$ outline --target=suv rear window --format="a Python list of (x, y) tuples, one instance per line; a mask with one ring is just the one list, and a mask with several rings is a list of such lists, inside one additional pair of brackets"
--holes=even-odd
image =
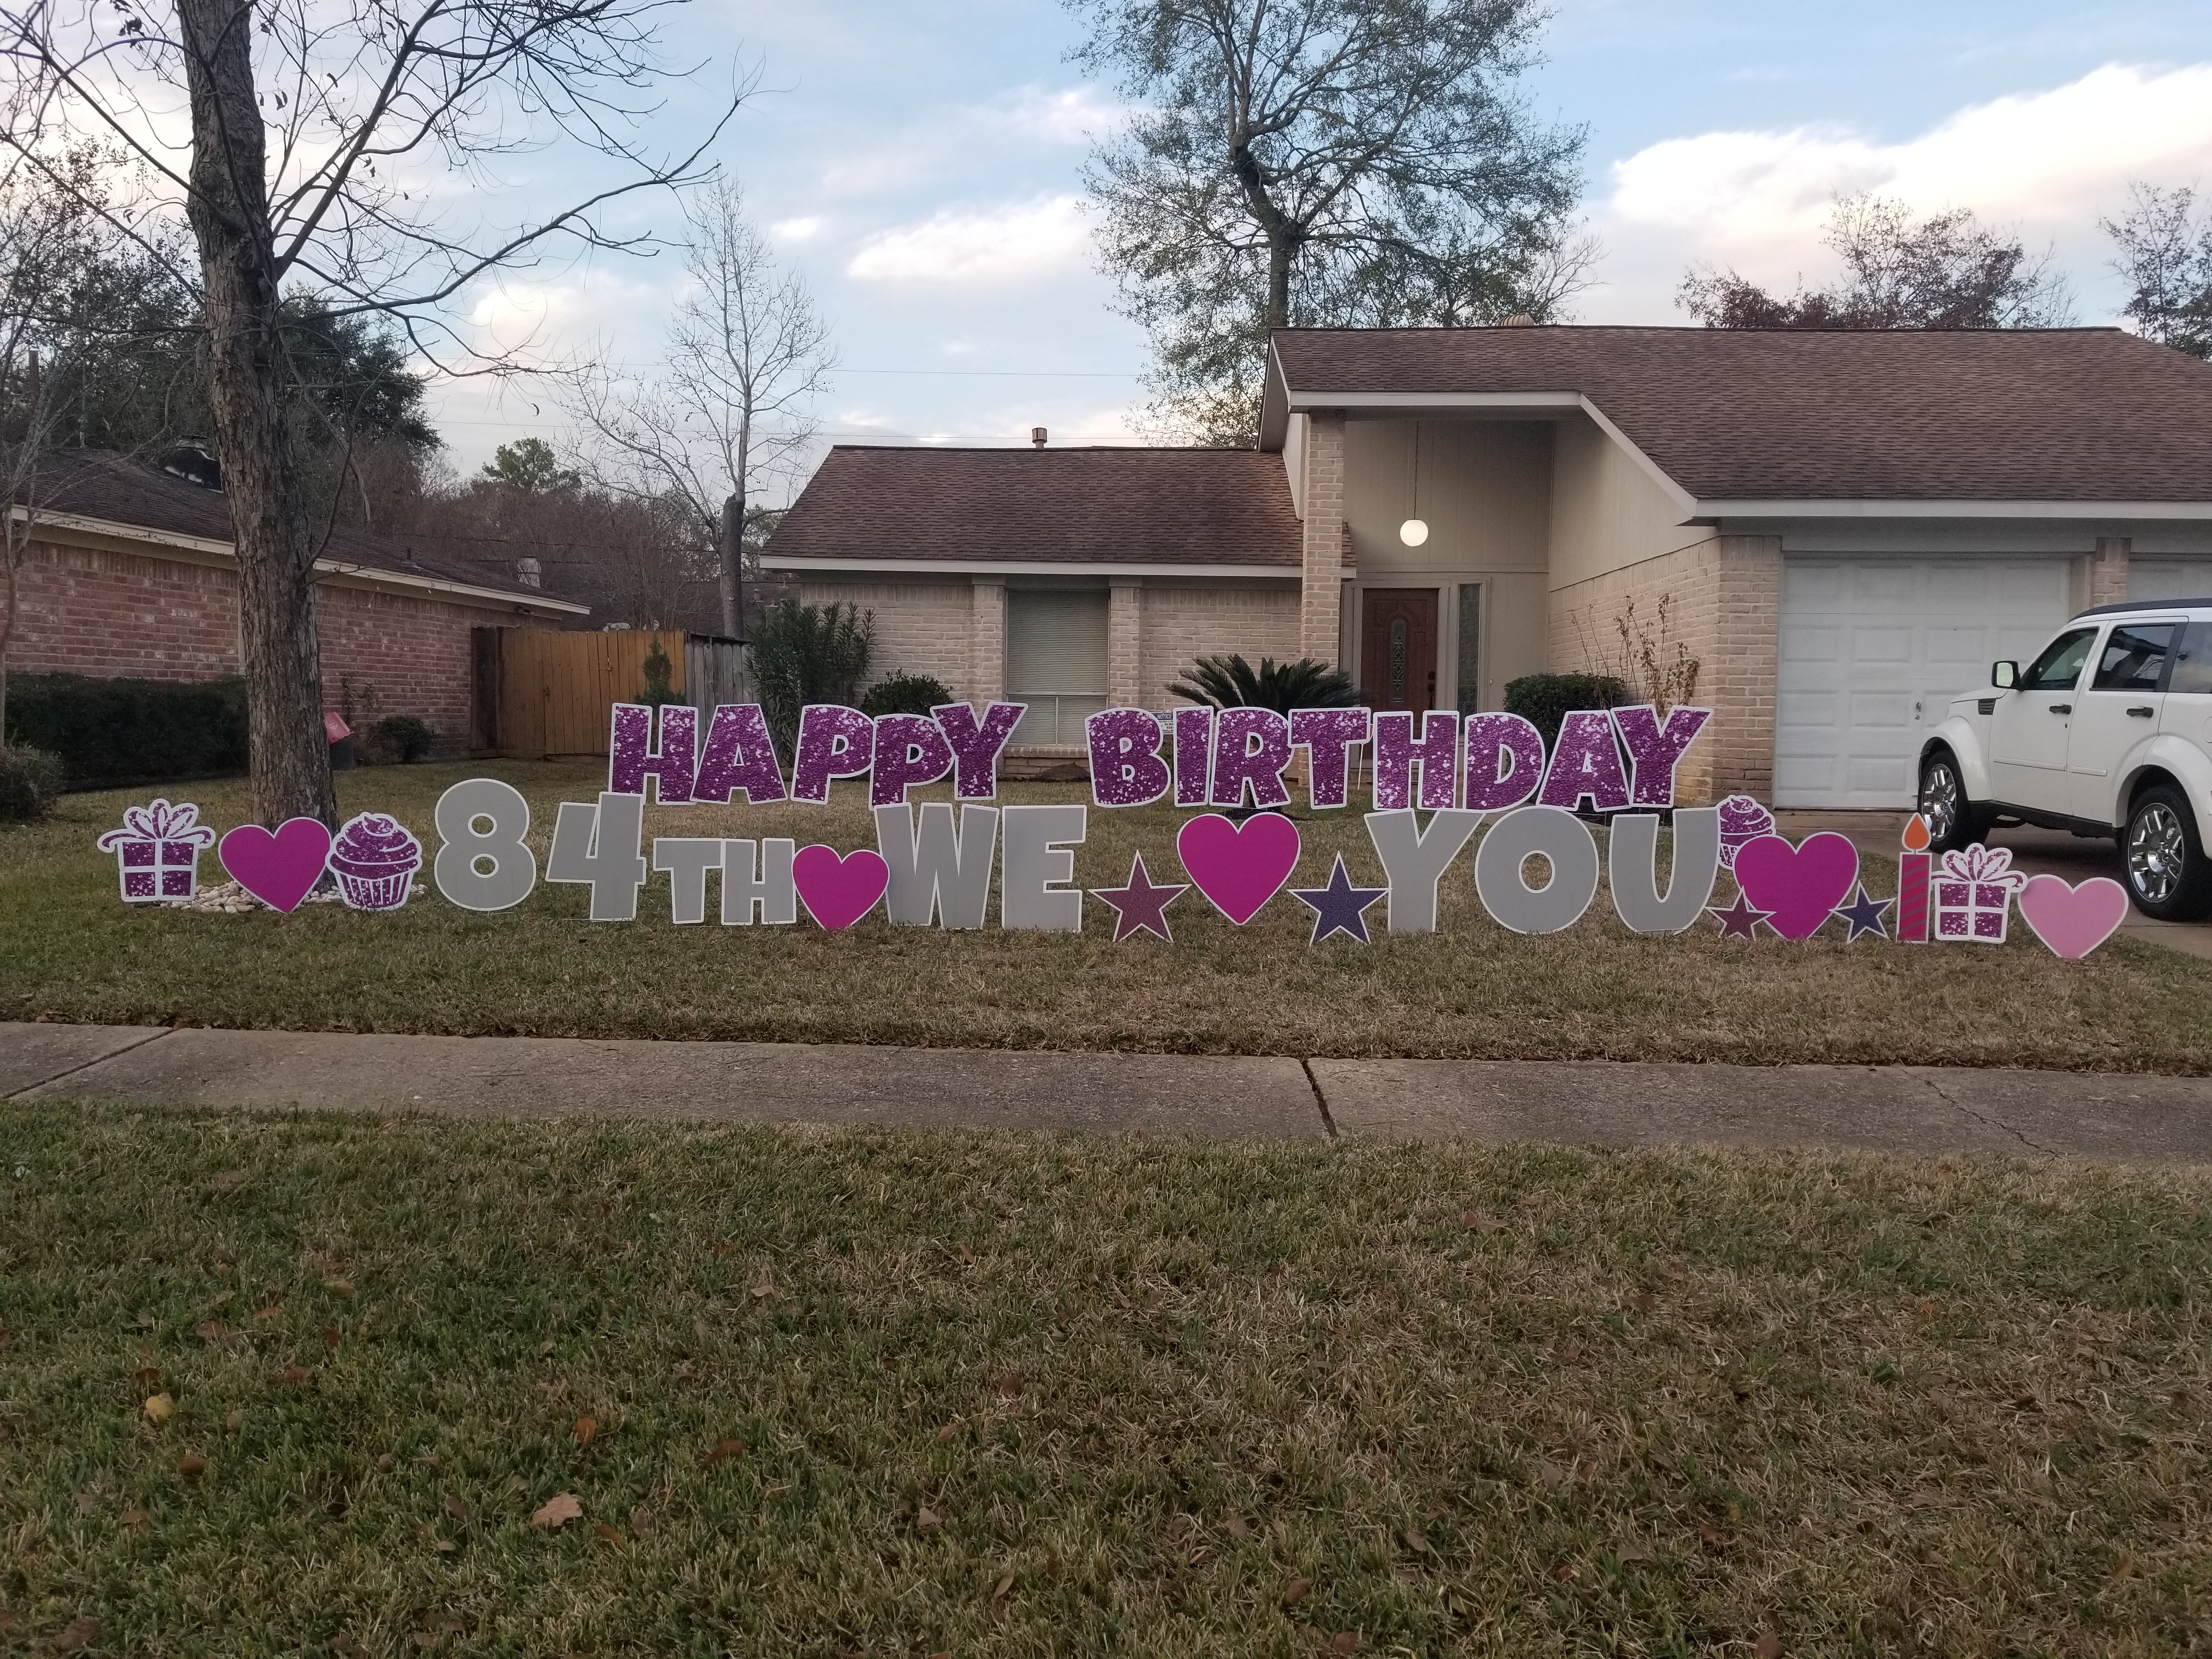
[(2197, 621), (2187, 624), (2174, 657), (2166, 689), (2171, 693), (2212, 694), (2212, 622)]
[(2100, 654), (2093, 690), (2149, 693), (2160, 691), (2167, 652), (2178, 625), (2172, 623), (2114, 625)]

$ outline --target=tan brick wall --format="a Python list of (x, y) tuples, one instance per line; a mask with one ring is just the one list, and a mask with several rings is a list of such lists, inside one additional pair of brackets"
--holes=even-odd
[(2129, 599), (2131, 543), (2129, 538), (2099, 537), (2089, 568), (2088, 604), (2093, 606), (2126, 602)]
[[(10, 672), (195, 681), (240, 673), (236, 579), (230, 568), (82, 546), (33, 543), (21, 573), (20, 609), (7, 663)], [(385, 714), (408, 714), (426, 720), (438, 735), (440, 753), (459, 752), (467, 744), (472, 691), (471, 627), (515, 624), (513, 614), (428, 599), (323, 583), (314, 593), (327, 708), (342, 709), (350, 702), (356, 725)]]
[(1304, 449), (1303, 565), (1299, 635), (1297, 650), (1289, 653), (1334, 664), (1339, 659), (1344, 554), (1346, 544), (1345, 510), (1345, 418), (1340, 413), (1316, 413), (1309, 420)]
[(1638, 625), (1655, 622), (1661, 598), (1668, 599), (1668, 641), (1680, 641), (1699, 663), (1697, 702), (1715, 710), (1714, 720), (1687, 757), (1678, 778), (1678, 799), (1692, 805), (1741, 791), (1765, 799), (1771, 793), (1781, 568), (1778, 537), (1717, 536), (1553, 591), (1550, 593), (1549, 659), (1553, 672), (1603, 672), (1617, 665), (1620, 641), (1613, 626), (1626, 601), (1634, 599)]
[(871, 682), (899, 673), (927, 675), (943, 682), (958, 699), (974, 696), (969, 647), (971, 590), (966, 582), (830, 581), (808, 580), (797, 585), (798, 598), (808, 604), (845, 603), (874, 613), (875, 646), (870, 672)]
[(1142, 654), (1144, 599), (1141, 584), (1133, 581), (1115, 581), (1109, 585), (1108, 649), (1108, 696), (1110, 704), (1120, 707), (1140, 705), (1143, 702)]
[[(1255, 665), (1264, 656), (1291, 659), (1307, 653), (1301, 646), (1301, 591), (1287, 583), (1272, 586), (1146, 586), (1143, 590), (1139, 705), (1163, 709), (1182, 701), (1166, 689), (1199, 654), (1241, 653)], [(1321, 655), (1332, 662), (1336, 655), (1333, 647)]]
[(1005, 586), (1001, 582), (986, 581), (972, 585), (967, 635), (969, 642), (969, 679), (963, 696), (973, 702), (983, 703), (1003, 699), (1005, 695), (1006, 611)]

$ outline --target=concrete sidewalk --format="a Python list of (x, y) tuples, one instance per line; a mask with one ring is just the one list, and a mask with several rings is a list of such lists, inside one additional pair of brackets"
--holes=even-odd
[(663, 1121), (1141, 1132), (1269, 1139), (1365, 1136), (1645, 1146), (1692, 1145), (2090, 1158), (2141, 1162), (2212, 1162), (2212, 1079), (1952, 1068), (1346, 1060), (532, 1038), (472, 1038), (0, 1023), (0, 1097), (15, 1101), (73, 1098), (170, 1107), (428, 1112), (459, 1116), (539, 1119), (584, 1115)]

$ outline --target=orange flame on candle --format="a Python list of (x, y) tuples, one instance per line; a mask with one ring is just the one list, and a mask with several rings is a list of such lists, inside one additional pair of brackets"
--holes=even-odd
[(1903, 833), (1903, 845), (1906, 851), (1915, 853), (1923, 852), (1929, 847), (1930, 840), (1929, 830), (1925, 817), (1917, 813), (1910, 817)]

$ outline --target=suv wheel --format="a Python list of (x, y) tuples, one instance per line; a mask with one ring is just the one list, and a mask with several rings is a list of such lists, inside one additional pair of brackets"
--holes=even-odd
[(1977, 812), (1966, 795), (1962, 776), (1954, 757), (1948, 750), (1938, 749), (1923, 759), (1919, 781), (1918, 810), (1929, 822), (1932, 852), (1939, 854), (1959, 849), (1982, 838)]
[(2212, 911), (2212, 863), (2208, 863), (2192, 811), (2179, 789), (2161, 783), (2145, 790), (2133, 803), (2120, 846), (2127, 887), (2137, 908), (2159, 920), (2193, 920)]

